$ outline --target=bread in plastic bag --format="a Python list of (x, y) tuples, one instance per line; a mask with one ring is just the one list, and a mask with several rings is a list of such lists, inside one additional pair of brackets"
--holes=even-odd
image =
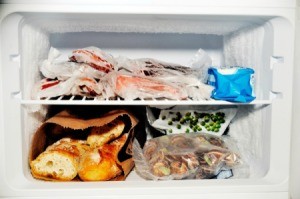
[(229, 169), (241, 164), (241, 158), (234, 148), (233, 140), (217, 137), (203, 133), (193, 134), (188, 134), (168, 135), (155, 138), (148, 140), (142, 149), (136, 139), (133, 144), (133, 156), (135, 163), (136, 169), (135, 169), (138, 174), (145, 179), (152, 180), (169, 180), (192, 179), (207, 179), (211, 178), (220, 172), (221, 169)]

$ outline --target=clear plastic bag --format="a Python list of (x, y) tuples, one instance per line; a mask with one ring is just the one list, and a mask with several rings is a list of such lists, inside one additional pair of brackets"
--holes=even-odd
[(129, 73), (119, 72), (111, 72), (109, 75), (108, 81), (116, 94), (121, 97), (127, 100), (140, 99), (146, 99), (163, 98), (179, 100), (180, 99), (186, 99), (188, 96), (185, 90), (175, 84), (165, 82), (154, 77), (148, 77), (137, 75), (133, 75)]
[(151, 180), (168, 180), (191, 179), (206, 179), (211, 178), (218, 174), (223, 169), (231, 169), (242, 163), (241, 159), (237, 152), (237, 149), (234, 149), (234, 143), (232, 140), (218, 137), (202, 133), (192, 134), (169, 135), (163, 136), (148, 140), (142, 150), (136, 139), (133, 144), (133, 156), (136, 167), (136, 172), (143, 178)]
[[(206, 100), (210, 99), (211, 94), (213, 87), (209, 85), (205, 84), (199, 80), (199, 76), (202, 76), (203, 74), (207, 75), (207, 71), (204, 73), (196, 68), (195, 69), (177, 64), (171, 63), (166, 62), (154, 59), (147, 58), (139, 59), (129, 59), (124, 57), (120, 57), (116, 59), (118, 63), (117, 66), (119, 71), (125, 71), (137, 76), (153, 78), (153, 80), (166, 82), (169, 84), (175, 85), (185, 91), (189, 97), (194, 100)], [(199, 60), (195, 59), (194, 61)]]
[(57, 78), (59, 80), (66, 80), (72, 77), (77, 76), (83, 77), (86, 76), (94, 78), (99, 79), (105, 75), (106, 73), (102, 71), (97, 69), (94, 65), (91, 66), (92, 63), (85, 62), (83, 63), (79, 63), (67, 61), (60, 61), (56, 60), (61, 56), (60, 52), (56, 49), (52, 47), (51, 47), (49, 51), (48, 58), (42, 62), (40, 69), (41, 73), (47, 78), (53, 79)]
[(208, 54), (202, 49), (199, 49), (192, 59), (191, 58), (190, 64), (191, 68), (197, 71), (198, 77), (201, 82), (206, 83), (208, 78), (208, 74), (207, 73), (208, 69), (212, 64), (212, 60)]
[(50, 79), (46, 78), (41, 80), (40, 82), (36, 83), (32, 90), (32, 99), (40, 99), (56, 97), (61, 96), (76, 95), (81, 96), (94, 97), (99, 96), (102, 94), (103, 88), (102, 84), (99, 84), (95, 79), (87, 77), (77, 77), (75, 76), (65, 80)]

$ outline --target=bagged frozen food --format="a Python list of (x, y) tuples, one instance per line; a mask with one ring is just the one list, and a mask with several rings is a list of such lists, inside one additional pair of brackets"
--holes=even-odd
[(168, 180), (191, 179), (205, 179), (213, 177), (221, 171), (221, 169), (228, 168), (233, 168), (241, 163), (241, 159), (237, 152), (234, 151), (228, 146), (233, 147), (232, 143), (224, 138), (217, 137), (206, 134), (181, 134), (177, 135), (168, 135), (155, 138), (148, 140), (142, 149), (138, 143), (139, 142), (134, 141), (133, 148), (133, 155), (136, 167), (136, 171), (142, 178), (153, 180)]
[(140, 99), (146, 99), (163, 98), (179, 100), (180, 99), (185, 99), (188, 97), (185, 91), (181, 88), (169, 83), (156, 79), (157, 78), (146, 77), (124, 73), (117, 72), (110, 74), (110, 83), (115, 92), (119, 96), (127, 100)]
[(32, 90), (32, 98), (35, 99), (40, 99), (56, 97), (61, 96), (75, 95), (91, 97), (100, 96), (102, 93), (103, 89), (102, 85), (98, 83), (95, 79), (87, 77), (78, 77), (74, 76), (66, 80), (61, 80), (45, 78), (35, 84), (33, 89)]
[(213, 110), (201, 110), (201, 108), (197, 109), (183, 109), (180, 107), (175, 107), (168, 110), (161, 110), (158, 118), (153, 121), (153, 117), (152, 120), (151, 125), (159, 130), (163, 130), (165, 134), (191, 133), (194, 132), (201, 132), (219, 136), (223, 135), (223, 134), (233, 118), (235, 117), (237, 110), (235, 107), (231, 108), (225, 108)]
[(212, 93), (211, 97), (218, 100), (223, 100), (233, 102), (252, 102), (255, 98), (253, 82), (254, 80), (254, 70), (250, 68), (239, 67), (225, 68), (215, 68), (211, 67), (208, 71), (209, 76), (208, 80), (208, 84), (214, 86), (215, 88)]
[(29, 163), (33, 177), (44, 180), (55, 181), (69, 181), (74, 180), (93, 181), (116, 180), (124, 180), (132, 169), (134, 165), (132, 157), (132, 140), (134, 136), (134, 129), (137, 125), (138, 121), (132, 114), (124, 110), (112, 110), (100, 116), (88, 118), (72, 114), (67, 111), (63, 111), (50, 118), (41, 125), (34, 135), (29, 156)]
[(133, 59), (122, 57), (115, 58), (96, 47), (86, 47), (88, 48), (78, 49), (73, 51), (68, 61), (64, 61), (58, 60), (60, 53), (57, 49), (51, 47), (47, 59), (42, 62), (40, 70), (45, 78), (40, 82), (35, 84), (33, 99), (39, 99), (50, 98), (59, 96), (76, 95), (91, 97), (96, 97), (99, 99), (112, 99), (118, 96), (127, 100), (140, 99), (157, 99), (162, 98), (176, 100), (192, 99), (193, 100), (209, 100), (213, 87), (204, 83), (199, 80), (199, 74), (201, 71), (177, 64), (169, 63), (149, 58)]
[(195, 73), (195, 71), (189, 67), (183, 66), (178, 64), (170, 63), (150, 58), (131, 59), (124, 57), (120, 57), (116, 58), (118, 70), (123, 70), (128, 71), (134, 74), (138, 75), (154, 77), (159, 77), (185, 75), (190, 75)]
[(93, 47), (89, 47), (81, 49), (74, 50), (69, 58), (70, 61), (80, 63), (85, 63), (92, 67), (98, 71), (105, 73), (103, 74), (108, 73), (113, 70), (114, 70), (115, 61), (113, 57), (100, 49), (92, 46)]
[(183, 90), (187, 93), (189, 98), (195, 100), (206, 100), (210, 99), (210, 97), (213, 87), (209, 85), (205, 84), (199, 80), (199, 75), (201, 71), (192, 69), (192, 68), (184, 66), (177, 64), (169, 63), (162, 61), (148, 58), (138, 59), (130, 59), (122, 57), (117, 58), (118, 64), (118, 70), (122, 71), (123, 70), (139, 76), (152, 77), (159, 81), (163, 81), (181, 88)]
[(52, 47), (51, 47), (48, 54), (48, 58), (42, 62), (40, 69), (40, 70), (44, 77), (52, 79), (65, 80), (75, 76), (84, 77), (88, 76), (93, 78), (100, 79), (104, 75), (107, 73), (102, 70), (97, 69), (97, 67), (93, 67), (89, 62), (81, 62), (75, 63), (77, 62), (63, 61), (57, 59), (61, 56), (61, 53), (56, 49)]

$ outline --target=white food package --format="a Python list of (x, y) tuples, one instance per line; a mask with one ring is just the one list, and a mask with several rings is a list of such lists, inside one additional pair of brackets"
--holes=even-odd
[[(216, 132), (208, 131), (205, 127), (200, 124), (202, 120), (203, 119), (199, 118), (198, 122), (201, 129), (200, 131), (195, 131), (197, 132), (201, 132), (214, 135), (217, 136), (222, 136), (233, 118), (234, 118), (237, 112), (237, 108), (226, 108), (214, 110), (187, 109), (183, 110), (184, 109), (178, 109), (178, 107), (174, 107), (173, 109), (169, 110), (161, 110), (159, 117), (154, 122), (150, 123), (153, 127), (163, 131), (167, 134), (174, 134), (187, 133), (187, 129), (189, 129), (188, 132), (193, 132), (193, 129), (189, 127), (189, 122), (182, 124), (178, 121), (172, 121), (172, 117), (173, 118), (176, 117), (176, 113), (179, 112), (184, 117), (187, 113), (191, 113), (192, 118), (193, 117), (195, 116), (195, 112), (200, 113), (216, 114), (217, 112), (221, 112), (225, 113), (225, 117), (224, 118), (225, 122), (220, 124), (220, 127), (218, 132)], [(168, 125), (171, 120), (173, 125)], [(177, 125), (180, 125), (180, 129), (179, 129)]]

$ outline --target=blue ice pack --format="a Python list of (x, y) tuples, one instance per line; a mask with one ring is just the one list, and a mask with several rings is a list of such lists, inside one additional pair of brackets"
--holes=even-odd
[(214, 68), (212, 67), (208, 69), (208, 84), (213, 86), (216, 88), (212, 92), (211, 96), (213, 99), (222, 100), (233, 102), (250, 102), (254, 100), (255, 96), (253, 86), (254, 74), (254, 70), (250, 68), (239, 67), (227, 68)]

